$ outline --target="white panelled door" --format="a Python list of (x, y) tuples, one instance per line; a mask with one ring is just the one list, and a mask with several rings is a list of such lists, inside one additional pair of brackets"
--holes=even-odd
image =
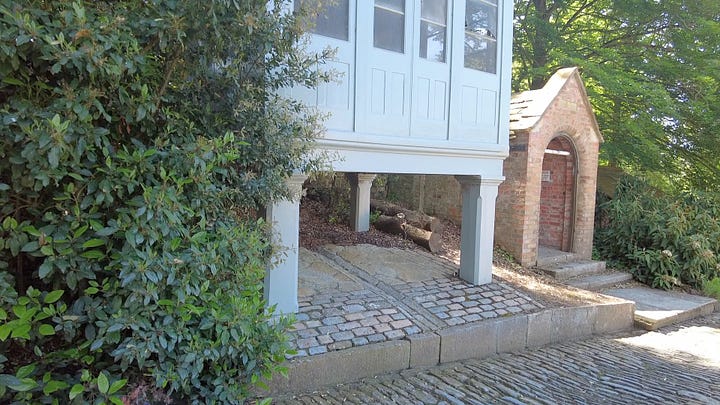
[(498, 45), (502, 39), (503, 34), (499, 29), (498, 19), (501, 14), (500, 7), (512, 7), (512, 2), (499, 0), (462, 0), (457, 2), (455, 22), (464, 20), (464, 24), (454, 24), (453, 33), (456, 39), (453, 44), (453, 52), (464, 56), (454, 58), (459, 63), (454, 63), (452, 69), (453, 84), (450, 111), (450, 139), (473, 142), (498, 143), (498, 131), (499, 99), (501, 80), (497, 72), (501, 72), (498, 54)]
[(407, 136), (410, 132), (410, 99), (412, 79), (411, 73), (412, 59), (412, 18), (407, 18), (412, 10), (411, 0), (363, 0), (358, 5), (357, 13), (358, 18), (357, 34), (359, 39), (357, 47), (358, 89), (357, 98), (356, 131), (374, 134), (401, 136)]
[(411, 136), (419, 138), (447, 139), (450, 86), (450, 36), (449, 23), (452, 19), (452, 1), (444, 0), (415, 0), (414, 20), (415, 27), (413, 62), (413, 74), (411, 130)]
[[(323, 111), (330, 114), (325, 124), (329, 128), (346, 131), (353, 131), (354, 127), (355, 96), (354, 92), (355, 78), (355, 45), (356, 41), (355, 18), (356, 0), (335, 0), (320, 9), (317, 16), (314, 20), (314, 25), (309, 51), (320, 52), (324, 49), (329, 48), (336, 50), (335, 56), (319, 68), (333, 73), (335, 79), (329, 83), (321, 83), (315, 88), (297, 87), (292, 90), (292, 95), (310, 105), (315, 105)], [(302, 2), (296, 0), (295, 5), (296, 9), (301, 6)]]

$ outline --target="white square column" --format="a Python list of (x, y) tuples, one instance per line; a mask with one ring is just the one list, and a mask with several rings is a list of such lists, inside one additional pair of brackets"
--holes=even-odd
[(276, 305), (276, 312), (284, 314), (294, 313), (298, 312), (298, 276), (299, 218), (299, 207), (302, 191), (302, 186), (307, 176), (299, 174), (294, 174), (286, 181), (291, 194), (291, 200), (276, 201), (266, 208), (266, 219), (273, 227), (272, 243), (279, 248), (283, 259), (267, 270), (264, 283), (264, 297), (268, 306)]
[(492, 267), (494, 240), (495, 205), (498, 192), (498, 187), (503, 179), (484, 179), (479, 176), (455, 176), (462, 188), (462, 215), (461, 238), (460, 278), (476, 285), (492, 283)]
[(354, 231), (359, 232), (369, 231), (370, 222), (370, 195), (372, 183), (376, 177), (376, 174), (351, 173), (347, 173), (346, 175), (350, 183), (351, 189), (350, 201), (351, 217), (351, 226)]

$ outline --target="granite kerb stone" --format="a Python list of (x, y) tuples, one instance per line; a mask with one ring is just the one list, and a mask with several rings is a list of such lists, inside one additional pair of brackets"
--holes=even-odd
[(634, 321), (635, 303), (631, 301), (623, 301), (615, 303), (596, 305), (596, 317), (593, 326), (593, 334), (599, 335), (613, 333), (632, 329), (634, 325)]
[(435, 333), (420, 333), (422, 334), (408, 335), (407, 338), (410, 342), (410, 351), (409, 368), (432, 366), (437, 365), (440, 361), (440, 345), (441, 337)]
[(554, 343), (588, 337), (594, 334), (614, 333), (632, 328), (634, 304), (628, 300), (614, 303), (563, 308), (553, 308), (534, 313), (504, 317), (445, 328), (437, 331), (410, 335), (401, 340), (394, 340), (294, 359), (286, 363), (288, 370), (288, 379), (277, 376), (269, 383), (271, 394), (309, 390), (416, 367), (424, 367), (474, 358), (486, 358), (497, 354), (539, 347)]
[(555, 343), (569, 341), (592, 336), (592, 335), (619, 332), (625, 330), (632, 329), (633, 323), (634, 303), (627, 301), (620, 301), (613, 303), (562, 308), (553, 308), (538, 313), (528, 314), (527, 348), (536, 348)]
[(401, 370), (408, 369), (410, 362), (410, 350), (411, 342), (407, 340), (394, 340), (336, 351), (314, 356), (299, 358), (284, 363), (288, 370), (288, 379), (276, 375), (268, 384), (269, 390), (265, 393), (276, 394), (287, 392), (302, 391), (358, 380), (363, 378)]
[(446, 328), (437, 332), (440, 336), (440, 363), (445, 363), (473, 358), (482, 358), (497, 354), (498, 329), (496, 320), (486, 321)]

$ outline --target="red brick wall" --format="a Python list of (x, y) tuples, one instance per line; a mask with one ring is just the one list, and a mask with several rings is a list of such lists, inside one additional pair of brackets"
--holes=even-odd
[(550, 180), (543, 179), (541, 187), (540, 207), (539, 244), (561, 250), (568, 250), (570, 246), (570, 239), (572, 220), (574, 177), (573, 178), (574, 157), (571, 144), (565, 138), (556, 138), (548, 144), (548, 149), (559, 151), (569, 152), (571, 155), (561, 155), (545, 153), (542, 168), (543, 173), (549, 173)]
[(495, 243), (507, 251), (522, 263), (524, 244), (528, 218), (526, 214), (527, 210), (526, 197), (528, 160), (527, 147), (528, 138), (526, 133), (519, 135), (510, 142), (512, 146), (509, 157), (504, 161), (504, 172), (505, 180), (499, 187), (498, 197), (496, 203)]

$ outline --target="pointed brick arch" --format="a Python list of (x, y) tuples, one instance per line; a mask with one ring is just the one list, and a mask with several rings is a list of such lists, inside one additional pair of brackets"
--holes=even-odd
[[(591, 257), (599, 143), (603, 140), (577, 68), (561, 69), (551, 78), (543, 89), (525, 92), (513, 96), (511, 107), (511, 122), (510, 155), (504, 163), (505, 182), (500, 186), (496, 210), (496, 243), (512, 254), (525, 266), (536, 265), (539, 245), (543, 244), (560, 250), (569, 251), (587, 259)], [(562, 187), (543, 187), (543, 169), (549, 177), (563, 182)], [(563, 206), (562, 215), (548, 208), (549, 203)], [(563, 198), (552, 193), (566, 192)], [(557, 232), (554, 238), (547, 232)], [(547, 218), (551, 214), (558, 218)]]

